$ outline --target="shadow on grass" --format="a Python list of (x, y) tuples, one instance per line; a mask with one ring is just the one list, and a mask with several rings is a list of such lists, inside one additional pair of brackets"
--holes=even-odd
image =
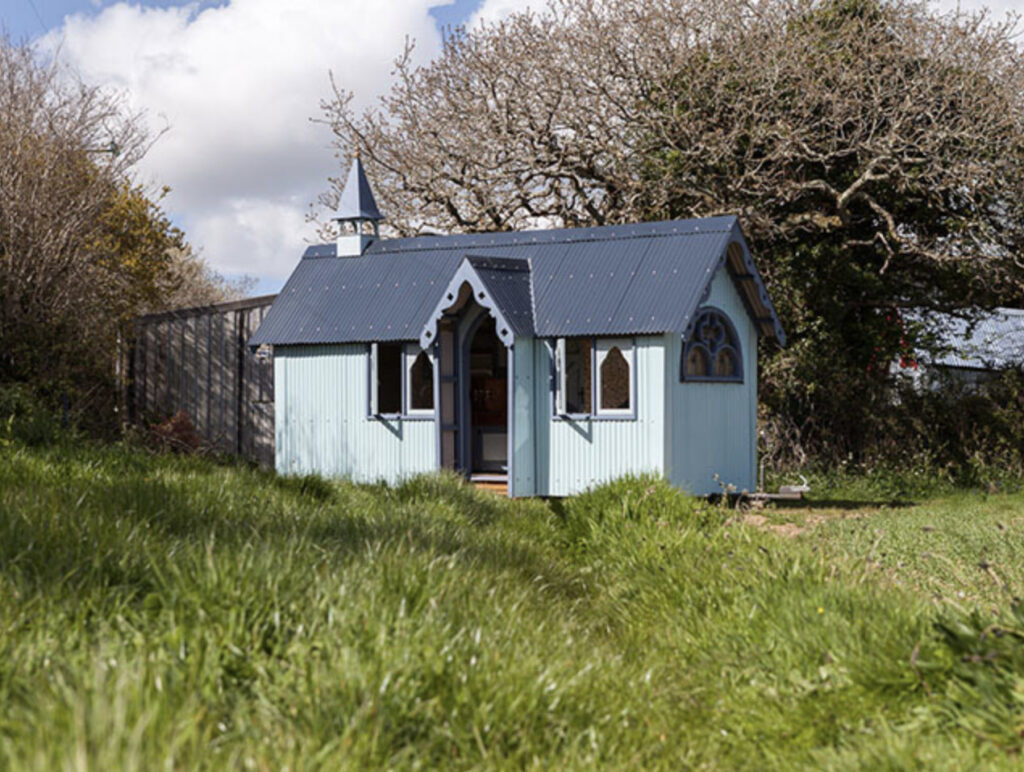
[(807, 510), (814, 509), (838, 509), (843, 510), (884, 509), (901, 509), (917, 506), (917, 502), (904, 499), (885, 499), (875, 498), (853, 499), (806, 498), (797, 500), (779, 500), (772, 502), (778, 508)]
[[(310, 552), (310, 559), (348, 561), (366, 554), (366, 546), (409, 547), (428, 554), (456, 558), (471, 573), (515, 575), (526, 584), (538, 584), (571, 601), (589, 593), (578, 574), (510, 525), (497, 525), (502, 518), (527, 516), (514, 511), (516, 504), (442, 477), (422, 477), (396, 487), (339, 484), (317, 477), (279, 478), (257, 473), (252, 476), (252, 509), (243, 494), (246, 481), (231, 481), (226, 505), (214, 499), (205, 504), (202, 494), (189, 489), (190, 479), (149, 479), (138, 476), (70, 485), (58, 492), (30, 486), (27, 491), (33, 499), (23, 512), (0, 513), (0, 569), (36, 592), (63, 594), (110, 590), (138, 602), (159, 585), (160, 563), (179, 559), (186, 551), (209, 549), (228, 555), (250, 545), (270, 551), (290, 545)], [(265, 509), (259, 509), (261, 487), (286, 494), (265, 500)]]

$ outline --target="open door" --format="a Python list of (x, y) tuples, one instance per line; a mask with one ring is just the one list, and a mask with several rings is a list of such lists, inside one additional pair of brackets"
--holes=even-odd
[(464, 385), (467, 392), (467, 408), (464, 413), (467, 458), (467, 471), (474, 477), (508, 477), (508, 350), (497, 335), (495, 319), (486, 314), (467, 341)]

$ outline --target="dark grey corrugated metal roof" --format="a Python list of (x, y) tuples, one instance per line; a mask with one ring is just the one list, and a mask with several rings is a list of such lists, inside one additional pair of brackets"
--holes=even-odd
[[(283, 345), (417, 339), (464, 257), (529, 258), (532, 320), (536, 335), (544, 337), (582, 335), (635, 334), (685, 331), (697, 306), (708, 294), (711, 279), (720, 266), (728, 265), (760, 330), (784, 343), (784, 334), (751, 260), (735, 216), (606, 227), (378, 240), (370, 245), (362, 258), (339, 260), (329, 246), (311, 247), (294, 271), (249, 345)], [(522, 282), (501, 301), (518, 310), (525, 297)], [(497, 273), (488, 279), (500, 286)]]
[(982, 314), (972, 328), (966, 320), (946, 314), (911, 314), (910, 317), (923, 322), (936, 337), (937, 341), (945, 350), (933, 358), (919, 357), (932, 364), (947, 367), (978, 369), (1002, 369), (1024, 365), (1024, 309), (997, 308), (990, 312)]
[(333, 218), (337, 220), (382, 220), (383, 218), (377, 206), (368, 181), (364, 172), (361, 162), (357, 156), (353, 160), (348, 177)]
[(515, 336), (535, 336), (533, 310), (530, 263), (525, 259), (496, 258), (471, 256), (466, 259), (472, 267), (499, 308), (503, 317), (510, 325)]

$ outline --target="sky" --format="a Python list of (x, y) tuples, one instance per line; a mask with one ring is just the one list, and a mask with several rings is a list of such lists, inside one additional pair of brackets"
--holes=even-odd
[[(470, 27), (528, 6), (543, 8), (543, 0), (141, 0), (0, 0), (0, 27), (14, 40), (35, 42), (76, 69), (87, 81), (121, 91), (132, 108), (143, 112), (152, 133), (162, 133), (138, 169), (140, 180), (156, 190), (167, 184), (172, 190), (162, 205), (212, 267), (229, 278), (254, 277), (256, 295), (278, 291), (308, 243), (315, 241), (315, 228), (305, 220), (317, 195), (327, 189), (327, 177), (344, 175), (330, 145), (332, 137), (328, 127), (310, 120), (320, 116), (320, 101), (330, 96), (329, 71), (341, 87), (354, 92), (357, 106), (369, 106), (390, 86), (392, 64), (408, 37), (416, 41), (416, 58), (425, 63), (440, 51), (443, 26), (463, 23)], [(1022, 0), (960, 0), (965, 10), (987, 5), (999, 16), (1016, 9)], [(956, 0), (939, 0), (939, 7), (956, 8)]]

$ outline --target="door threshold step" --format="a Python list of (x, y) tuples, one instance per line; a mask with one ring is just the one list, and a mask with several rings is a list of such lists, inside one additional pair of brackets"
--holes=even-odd
[(507, 483), (491, 482), (473, 482), (474, 487), (480, 490), (490, 492), (507, 498), (508, 492), (508, 488)]

